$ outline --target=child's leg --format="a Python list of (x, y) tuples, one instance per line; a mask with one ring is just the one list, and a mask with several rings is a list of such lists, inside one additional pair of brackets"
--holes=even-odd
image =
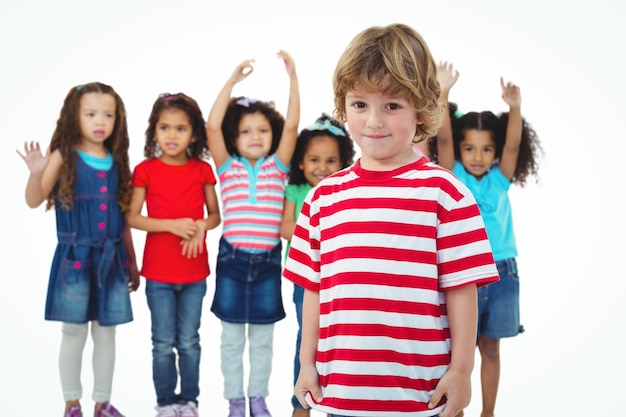
[(243, 385), (243, 363), (242, 361), (246, 338), (245, 333), (245, 324), (238, 324), (221, 321), (222, 327), (221, 344), (220, 348), (221, 352), (221, 369), (224, 379), (224, 397), (230, 400), (244, 397)]
[(91, 334), (94, 346), (93, 351), (92, 362), (94, 378), (93, 400), (98, 404), (110, 401), (112, 389), (112, 384), (115, 364), (116, 346), (115, 340), (116, 336), (116, 326), (101, 326), (96, 320), (91, 323)]
[(156, 393), (158, 406), (161, 407), (174, 404), (177, 400), (175, 392), (178, 380), (178, 375), (174, 350), (176, 339), (176, 325), (177, 295), (176, 286), (146, 279), (146, 293), (149, 308), (151, 312), (152, 332), (152, 353), (153, 381)]
[(62, 338), (59, 356), (59, 370), (63, 394), (67, 410), (72, 405), (79, 405), (79, 401), (82, 395), (82, 387), (80, 378), (81, 374), (83, 352), (87, 337), (88, 331), (88, 324), (77, 324), (63, 323), (62, 328)]
[(178, 301), (178, 322), (177, 326), (178, 330), (177, 347), (179, 358), (179, 366), (181, 381), (179, 399), (185, 403), (192, 401), (197, 405), (197, 401), (199, 394), (199, 378), (201, 351), (199, 331), (201, 320), (203, 299), (206, 293), (206, 280), (184, 285), (179, 294)]
[[(294, 359), (294, 377), (293, 381), (295, 386), (296, 381), (298, 377), (300, 369), (300, 362), (299, 357), (301, 341), (302, 313), (302, 309), (304, 289), (300, 286), (294, 283), (293, 301), (295, 305), (298, 328), (296, 339)], [(291, 402), (294, 409), (302, 407), (295, 395), (292, 396)]]
[(266, 324), (258, 325), (250, 324), (248, 332), (249, 336), (249, 351), (250, 371), (248, 393), (248, 397), (267, 397), (269, 393), (268, 386), (272, 367), (273, 351), (273, 344), (274, 324)]
[(481, 417), (493, 417), (495, 412), (495, 407), (498, 388), (500, 375), (500, 368), (499, 339), (493, 339), (485, 337), (481, 337), (478, 341), (478, 346), (481, 357), (481, 377), (482, 399), (482, 410)]

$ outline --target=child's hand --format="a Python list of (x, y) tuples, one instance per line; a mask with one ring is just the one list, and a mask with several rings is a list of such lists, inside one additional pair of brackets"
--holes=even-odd
[(188, 239), (184, 239), (181, 243), (182, 247), (182, 255), (188, 258), (194, 258), (203, 253), (205, 237), (205, 230), (203, 220), (198, 220), (200, 221), (196, 221), (197, 228), (196, 232), (193, 237)]
[(139, 287), (140, 283), (140, 273), (137, 265), (136, 262), (131, 262), (129, 266), (129, 291), (132, 292), (136, 291)]
[(295, 62), (292, 56), (287, 52), (283, 50), (280, 50), (277, 54), (278, 57), (282, 59), (285, 65), (286, 69), (287, 72), (290, 78), (292, 78), (296, 77), (296, 73)]
[(313, 397), (315, 401), (319, 403), (323, 399), (319, 383), (319, 375), (315, 367), (316, 366), (302, 366), (294, 388), (294, 393), (300, 404), (306, 409), (310, 408), (310, 407), (305, 398), (308, 392)]
[(170, 232), (184, 239), (191, 239), (196, 233), (198, 229), (198, 226), (194, 220), (190, 218), (181, 218), (179, 219), (172, 220), (172, 227)]
[(29, 143), (25, 141), (24, 148), (24, 155), (19, 150), (15, 150), (21, 158), (25, 161), (28, 167), (31, 174), (37, 174), (42, 173), (48, 164), (50, 157), (50, 148), (47, 149), (45, 155), (42, 155), (39, 143), (32, 141)]
[(508, 104), (510, 108), (517, 108), (521, 106), (521, 95), (520, 88), (511, 82), (505, 84), (502, 77), (500, 77), (500, 82), (502, 90), (502, 97), (504, 101)]
[(435, 390), (432, 395), (428, 405), (431, 409), (436, 407), (441, 401), (444, 396), (446, 397), (446, 404), (444, 409), (439, 415), (439, 417), (453, 417), (469, 405), (471, 394), (471, 376), (449, 369), (440, 380)]
[(440, 62), (437, 66), (437, 79), (439, 82), (441, 90), (447, 92), (451, 89), (458, 79), (460, 74), (459, 74), (458, 70), (455, 70), (452, 64), (446, 61)]
[(233, 72), (230, 78), (234, 83), (238, 83), (246, 78), (252, 73), (254, 69), (252, 63), (256, 60), (252, 59), (247, 59), (238, 65)]

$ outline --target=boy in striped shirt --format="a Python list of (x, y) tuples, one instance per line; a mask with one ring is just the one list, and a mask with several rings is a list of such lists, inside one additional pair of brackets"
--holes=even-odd
[(361, 158), (352, 166), (324, 179), (308, 194), (297, 222), (283, 276), (305, 288), (300, 373), (294, 392), (302, 404), (334, 416), (453, 416), (469, 404), (477, 324), (477, 287), (499, 280), (478, 206), (468, 189), (446, 170), (415, 154), (411, 145), (436, 134), (441, 122), (442, 108), (438, 103), (439, 89), (434, 61), (424, 40), (413, 28), (398, 23), (383, 27), (370, 27), (355, 37), (340, 58), (333, 79), (337, 119), (347, 122), (350, 133), (361, 150)]

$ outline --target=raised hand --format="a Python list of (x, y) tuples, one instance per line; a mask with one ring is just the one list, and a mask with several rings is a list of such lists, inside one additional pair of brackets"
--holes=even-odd
[(37, 174), (42, 173), (48, 164), (50, 159), (50, 149), (48, 148), (45, 154), (41, 154), (41, 149), (39, 143), (34, 141), (29, 142), (25, 142), (24, 147), (24, 155), (19, 150), (15, 150), (21, 158), (25, 161), (28, 167), (31, 174)]
[(439, 82), (441, 90), (447, 92), (451, 89), (458, 79), (460, 74), (454, 67), (452, 63), (448, 63), (447, 61), (442, 61), (437, 66), (437, 79)]
[(502, 90), (502, 97), (505, 102), (512, 108), (517, 108), (521, 106), (521, 95), (520, 88), (516, 85), (511, 82), (504, 83), (503, 77), (500, 77), (500, 82)]
[(283, 50), (280, 50), (277, 54), (278, 57), (282, 59), (285, 65), (286, 70), (290, 78), (295, 77), (296, 73), (295, 62), (292, 56), (287, 52)]
[(252, 63), (256, 60), (252, 59), (247, 59), (240, 63), (235, 69), (231, 75), (230, 79), (235, 83), (240, 82), (246, 78), (252, 73), (254, 69)]

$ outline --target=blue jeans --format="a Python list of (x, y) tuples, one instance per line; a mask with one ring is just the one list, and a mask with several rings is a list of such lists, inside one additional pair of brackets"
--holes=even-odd
[[(199, 331), (202, 311), (202, 303), (207, 289), (206, 280), (202, 280), (191, 284), (170, 284), (146, 280), (146, 293), (149, 307), (151, 312), (152, 332), (153, 381), (157, 397), (157, 406), (163, 406), (191, 401), (196, 403), (199, 395), (199, 371), (201, 351)], [(178, 368), (180, 372), (180, 394), (175, 393), (178, 381), (175, 348), (178, 355)]]

